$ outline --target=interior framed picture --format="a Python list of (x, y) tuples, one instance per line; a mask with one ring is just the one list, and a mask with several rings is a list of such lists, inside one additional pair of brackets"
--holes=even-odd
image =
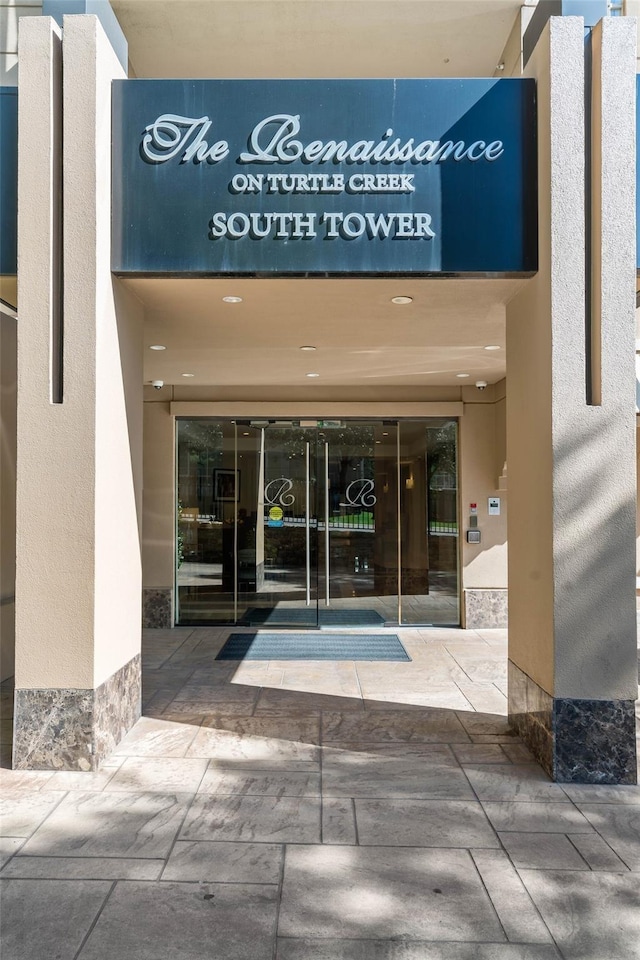
[(216, 468), (213, 472), (213, 490), (214, 500), (226, 502), (234, 502), (240, 498), (240, 470), (236, 471), (232, 469), (222, 469)]

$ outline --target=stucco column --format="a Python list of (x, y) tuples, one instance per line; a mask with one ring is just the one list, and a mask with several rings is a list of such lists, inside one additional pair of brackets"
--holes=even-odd
[(175, 576), (175, 507), (176, 503), (175, 484), (176, 475), (174, 443), (176, 424), (170, 410), (170, 400), (163, 397), (163, 392), (170, 396), (171, 388), (167, 386), (159, 393), (147, 386), (144, 407), (144, 451), (143, 550), (143, 580), (142, 603), (143, 626), (150, 628), (173, 628), (175, 612), (174, 584)]
[[(110, 148), (111, 80), (124, 74), (95, 16), (65, 17), (63, 35), (49, 17), (22, 21), (20, 39), (18, 276), (21, 313), (18, 330), (17, 562), (16, 583), (16, 685), (13, 766), (18, 768), (94, 770), (140, 714), (141, 565), (140, 560), (142, 397), (141, 307), (110, 274)], [(57, 376), (58, 337), (55, 318), (61, 315), (61, 377)], [(63, 244), (55, 246), (61, 208), (63, 223)], [(58, 284), (58, 254), (62, 250), (63, 284)]]
[[(635, 428), (634, 419), (635, 186), (635, 23), (621, 18), (606, 18), (593, 31), (593, 97), (585, 98), (584, 26), (580, 18), (551, 18), (526, 68), (538, 81), (539, 167), (539, 273), (507, 307), (507, 456), (509, 475), (509, 716), (554, 780), (629, 784), (636, 780), (634, 704), (637, 690), (635, 586)], [(591, 159), (592, 203), (585, 205), (585, 156), (585, 105), (592, 113)]]

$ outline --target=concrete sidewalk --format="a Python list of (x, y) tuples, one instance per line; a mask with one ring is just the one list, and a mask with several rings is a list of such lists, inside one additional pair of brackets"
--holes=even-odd
[(640, 957), (640, 787), (561, 786), (550, 782), (506, 723), (506, 630), (399, 629), (412, 663), (298, 662), (215, 662), (228, 629), (181, 628), (145, 633), (145, 715), (98, 773), (0, 771), (3, 800), (2, 854), (3, 960), (373, 960), (633, 960)]

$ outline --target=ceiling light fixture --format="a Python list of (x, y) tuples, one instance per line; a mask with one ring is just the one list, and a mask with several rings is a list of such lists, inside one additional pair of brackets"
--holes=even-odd
[(467, 373), (459, 373), (455, 375), (458, 378), (469, 378), (471, 374)]
[(320, 375), (317, 373), (307, 373), (306, 376), (308, 378), (318, 378)]
[(191, 373), (182, 373), (181, 376), (185, 378), (191, 378), (195, 377), (195, 374)]
[(228, 303), (241, 303), (243, 298), (236, 296), (226, 296), (222, 298), (223, 302)]
[(501, 350), (500, 349), (502, 348), (498, 345), (488, 345), (484, 347), (484, 350), (491, 351)]
[(166, 349), (166, 346), (158, 344), (157, 344), (149, 346), (151, 347), (148, 348), (155, 351), (162, 351)]
[(391, 302), (397, 305), (402, 305), (409, 304), (413, 302), (413, 298), (408, 296), (396, 296), (391, 299)]
[(315, 351), (317, 348), (315, 346), (309, 345), (304, 345), (299, 348), (302, 351)]

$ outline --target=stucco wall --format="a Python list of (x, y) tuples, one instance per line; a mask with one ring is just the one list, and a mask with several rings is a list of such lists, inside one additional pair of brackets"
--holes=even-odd
[[(501, 382), (481, 393), (474, 388), (465, 388), (464, 414), (460, 422), (460, 473), (461, 479), (460, 502), (462, 538), (462, 588), (507, 588), (507, 491), (499, 489), (499, 481), (504, 468), (506, 443), (505, 430), (505, 382)], [(477, 504), (478, 528), (481, 532), (482, 539), (479, 545), (466, 543), (466, 531), (469, 526), (469, 507), (472, 502)], [(488, 497), (500, 497), (501, 512), (499, 516), (488, 516)]]
[(10, 678), (14, 674), (15, 646), (15, 494), (16, 442), (16, 366), (17, 332), (15, 319), (0, 311), (0, 679)]
[(143, 586), (151, 588), (174, 588), (175, 488), (174, 419), (170, 412), (170, 402), (166, 400), (144, 402), (144, 491), (143, 514)]
[(635, 450), (632, 418), (635, 244), (633, 169), (628, 156), (633, 156), (635, 27), (631, 22), (610, 18), (594, 31), (594, 43), (599, 45), (602, 29), (602, 118), (594, 116), (594, 203), (601, 203), (608, 216), (594, 219), (594, 336), (601, 354), (601, 404), (588, 404), (585, 312), (583, 116), (584, 50), (582, 21), (576, 18), (552, 18), (542, 35), (526, 72), (538, 78), (540, 263), (538, 275), (507, 306), (507, 358), (508, 380), (507, 433), (510, 494), (509, 559), (510, 607), (510, 658), (544, 689), (558, 697), (607, 699), (634, 698), (635, 612), (631, 580), (634, 574)]
[(16, 630), (17, 641), (16, 686), (93, 689), (139, 653), (141, 609), (140, 507), (142, 366), (141, 361), (142, 313), (136, 299), (114, 287), (110, 271), (110, 79), (124, 75), (95, 16), (67, 17), (64, 24), (64, 344), (63, 403), (52, 402), (50, 359), (50, 325), (54, 269), (53, 232), (42, 227), (54, 222), (56, 179), (51, 160), (52, 120), (58, 123), (56, 86), (59, 81), (59, 32), (50, 18), (28, 18), (21, 30), (19, 144), (22, 158), (19, 187), (19, 351)]

